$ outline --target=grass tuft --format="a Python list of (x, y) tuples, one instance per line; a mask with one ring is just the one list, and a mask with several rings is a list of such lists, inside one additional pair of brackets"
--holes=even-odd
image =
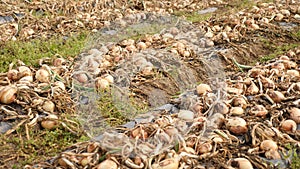
[(185, 17), (187, 21), (189, 21), (193, 23), (204, 21), (208, 19), (212, 16), (212, 13), (200, 14), (196, 13), (198, 12), (194, 12), (178, 11), (174, 11), (174, 15), (180, 17), (184, 16)]
[(28, 164), (31, 164), (45, 160), (50, 157), (56, 155), (68, 147), (78, 142), (87, 141), (89, 138), (83, 135), (79, 136), (72, 133), (62, 128), (57, 128), (54, 130), (50, 130), (35, 128), (29, 129), (29, 134), (30, 138), (28, 140), (25, 135), (25, 129), (26, 128), (22, 127), (17, 130), (17, 132), (13, 134), (8, 136), (0, 135), (0, 157), (5, 157), (10, 156), (11, 160), (7, 161), (3, 164), (0, 160), (0, 166), (11, 166), (14, 168), (21, 168)]
[(11, 62), (16, 62), (17, 60), (21, 60), (26, 64), (32, 66), (37, 66), (39, 59), (47, 57), (52, 57), (57, 54), (65, 57), (69, 57), (69, 56), (73, 57), (77, 55), (84, 48), (88, 34), (87, 31), (79, 34), (71, 36), (68, 38), (59, 37), (61, 38), (54, 37), (47, 39), (35, 39), (27, 41), (9, 41), (0, 47), (0, 72), (4, 72), (7, 71), (8, 67)]

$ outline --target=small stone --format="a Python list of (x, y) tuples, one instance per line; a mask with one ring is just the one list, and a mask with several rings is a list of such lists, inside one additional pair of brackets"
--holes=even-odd
[(12, 128), (12, 125), (10, 123), (6, 122), (0, 122), (0, 133), (3, 134), (5, 133)]
[(194, 113), (192, 111), (186, 110), (180, 110), (178, 114), (178, 118), (189, 121), (194, 119)]

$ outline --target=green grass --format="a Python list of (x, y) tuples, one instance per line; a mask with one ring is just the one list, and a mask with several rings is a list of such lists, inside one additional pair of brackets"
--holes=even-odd
[(174, 11), (174, 13), (172, 13), (176, 16), (180, 17), (184, 16), (185, 17), (187, 21), (189, 21), (193, 23), (204, 21), (208, 19), (212, 16), (212, 13), (200, 14), (197, 13), (197, 11), (193, 12), (179, 11)]
[(296, 39), (300, 39), (300, 29), (298, 30), (297, 30), (291, 34), (293, 38), (294, 37)]
[(273, 51), (269, 54), (264, 56), (259, 59), (260, 62), (266, 62), (275, 58), (278, 57), (278, 56), (283, 54), (289, 50), (294, 48), (300, 45), (298, 44), (287, 44), (281, 45), (271, 44), (270, 42), (266, 42), (266, 46), (267, 50)]
[(102, 116), (107, 119), (112, 119), (109, 122), (110, 125), (114, 126), (122, 124), (131, 119), (131, 117), (132, 117), (138, 113), (140, 113), (144, 112), (148, 110), (148, 106), (143, 103), (137, 103), (134, 98), (130, 97), (128, 99), (124, 104), (124, 100), (117, 100), (118, 98), (114, 97), (113, 92), (114, 89), (110, 89), (109, 91), (100, 91), (100, 99), (97, 101), (99, 110), (100, 111)]
[(9, 41), (2, 45), (0, 45), (0, 72), (4, 72), (8, 70), (8, 65), (12, 62), (19, 60), (23, 61), (27, 65), (35, 66), (38, 64), (38, 60), (42, 58), (48, 57), (52, 57), (58, 54), (64, 57), (69, 57), (69, 56), (73, 57), (80, 53), (84, 47), (86, 43), (86, 41), (88, 34), (87, 32), (84, 32), (71, 36), (65, 40), (61, 37), (53, 37), (49, 39), (35, 39), (27, 41)]
[(297, 153), (297, 147), (290, 144), (287, 144), (283, 146), (286, 148), (287, 148), (288, 152), (288, 155), (287, 153), (286, 158), (291, 158), (291, 162), (290, 167), (292, 169), (299, 169), (300, 167), (300, 157), (298, 153), (300, 152)]
[(14, 168), (20, 168), (28, 164), (32, 164), (36, 162), (40, 162), (56, 155), (61, 152), (69, 146), (73, 145), (73, 144), (78, 142), (87, 141), (89, 138), (83, 135), (76, 135), (62, 128), (57, 128), (54, 130), (49, 130), (34, 128), (30, 129), (29, 132), (30, 139), (27, 139), (25, 135), (25, 128), (21, 126), (14, 134), (7, 136), (0, 135), (0, 156), (6, 153), (11, 151), (11, 155), (15, 156), (10, 162), (9, 160), (7, 165), (11, 165)]

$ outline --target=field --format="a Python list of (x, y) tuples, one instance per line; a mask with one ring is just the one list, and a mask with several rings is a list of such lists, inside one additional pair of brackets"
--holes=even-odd
[(290, 168), (295, 169), (300, 168), (299, 158), (300, 142), (300, 3), (296, 1), (262, 0), (195, 1), (183, 0), (174, 1), (108, 0), (103, 1), (83, 0), (68, 0), (63, 2), (46, 0), (14, 1), (0, 1), (0, 163), (0, 168), (95, 168), (99, 169), (112, 168), (141, 168), (164, 169), (191, 168)]

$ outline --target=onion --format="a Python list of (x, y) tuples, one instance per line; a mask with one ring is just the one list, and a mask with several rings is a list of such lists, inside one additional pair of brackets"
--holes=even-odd
[(281, 9), (283, 10), (280, 10), (281, 14), (285, 15), (286, 16), (290, 16), (290, 11), (285, 9)]
[(254, 78), (247, 77), (249, 78), (244, 79), (243, 83), (247, 85), (251, 85), (253, 83), (251, 83), (253, 79)]
[(26, 76), (31, 76), (32, 73), (31, 72), (30, 68), (29, 68), (26, 66), (21, 66), (19, 67), (18, 68), (18, 73), (19, 71), (18, 77), (20, 78)]
[(299, 77), (300, 76), (299, 71), (295, 70), (287, 70), (287, 73), (286, 74), (293, 77)]
[(50, 100), (46, 100), (43, 104), (42, 107), (42, 109), (48, 112), (53, 113), (55, 108), (55, 104), (51, 101)]
[(66, 62), (64, 58), (57, 58), (53, 61), (53, 65), (57, 67), (62, 66), (64, 63), (65, 65), (65, 61)]
[(54, 114), (49, 114), (47, 117), (47, 119), (57, 120), (59, 118)]
[(213, 32), (209, 31), (208, 32), (204, 34), (204, 37), (208, 38), (212, 38), (214, 36)]
[(96, 89), (104, 90), (109, 88), (110, 83), (105, 79), (98, 77), (97, 79), (96, 77), (95, 85)]
[(111, 62), (107, 61), (109, 60), (103, 59), (101, 63), (101, 67), (104, 68), (108, 67), (112, 65)]
[(287, 69), (296, 68), (297, 67), (297, 63), (292, 61), (283, 61), (284, 67)]
[(280, 62), (275, 62), (274, 65), (273, 63), (271, 67), (279, 70), (284, 70), (285, 68), (284, 64)]
[(33, 82), (33, 78), (30, 74), (30, 76), (25, 76), (19, 79), (19, 83), (29, 84), (29, 83)]
[(258, 117), (263, 117), (267, 115), (268, 113), (268, 112), (264, 106), (262, 105), (256, 105), (250, 109), (250, 114), (254, 115)]
[(255, 85), (255, 83), (251, 81), (251, 85), (248, 87), (246, 92), (250, 94), (250, 95), (254, 95), (258, 93), (259, 92), (259, 88)]
[(162, 161), (157, 164), (153, 164), (152, 167), (154, 169), (178, 169), (179, 163), (179, 161), (177, 159), (173, 158), (168, 158), (170, 159), (166, 159)]
[(273, 149), (270, 150), (265, 152), (265, 155), (267, 159), (271, 159), (276, 160), (281, 159), (281, 157), (278, 151), (279, 150), (271, 150)]
[(238, 135), (246, 133), (248, 130), (246, 121), (242, 118), (238, 117), (233, 117), (229, 119), (228, 120), (226, 124), (226, 125), (230, 132), (231, 132)]
[(224, 102), (220, 102), (216, 104), (215, 109), (216, 111), (220, 113), (225, 115), (226, 114), (229, 112), (229, 108)]
[(125, 46), (133, 45), (135, 42), (133, 39), (127, 39), (123, 40), (120, 44), (120, 45)]
[(7, 76), (9, 80), (14, 80), (12, 81), (18, 80), (18, 72), (19, 74), (18, 70), (14, 69), (12, 69), (7, 72)]
[(289, 111), (290, 115), (290, 118), (296, 122), (298, 124), (300, 124), (300, 109), (298, 108), (293, 108)]
[(55, 129), (58, 125), (57, 121), (53, 120), (45, 120), (41, 122), (41, 126), (46, 129), (50, 130)]
[(81, 166), (86, 166), (91, 163), (92, 159), (92, 157), (90, 156), (85, 156), (87, 157), (83, 157), (80, 161)]
[(192, 108), (193, 111), (198, 114), (202, 114), (203, 108), (203, 106), (201, 104), (197, 103), (193, 105)]
[(279, 60), (290, 60), (290, 58), (288, 56), (284, 55), (280, 57)]
[(223, 115), (220, 113), (214, 113), (207, 121), (207, 127), (213, 129), (217, 129), (221, 127), (224, 123), (225, 120), (224, 115)]
[(196, 89), (198, 95), (202, 95), (208, 92), (211, 92), (212, 91), (209, 85), (205, 84), (201, 84), (197, 86)]
[(113, 76), (112, 76), (109, 74), (108, 74), (104, 76), (104, 79), (108, 81), (110, 84), (114, 83), (114, 79)]
[(54, 85), (57, 89), (58, 88), (62, 90), (65, 90), (66, 88), (64, 83), (60, 81), (56, 81), (55, 83), (54, 81)]
[(247, 107), (247, 103), (245, 99), (242, 97), (236, 97), (238, 98), (234, 98), (232, 104), (232, 105), (237, 107), (237, 106), (245, 108)]
[(147, 48), (147, 47), (146, 43), (142, 42), (138, 42), (136, 45), (138, 49), (143, 50)]
[(209, 137), (209, 139), (213, 141), (215, 143), (221, 143), (225, 141), (223, 139), (220, 135), (216, 134), (210, 134)]
[(261, 76), (260, 75), (261, 81), (262, 83), (265, 88), (275, 88), (275, 84), (274, 81), (268, 78)]
[(277, 69), (276, 68), (272, 68), (270, 71), (270, 73), (277, 75), (279, 75), (280, 71)]
[(50, 74), (47, 70), (43, 69), (39, 69), (36, 73), (35, 77), (39, 82), (44, 83), (51, 81), (50, 80)]
[(137, 47), (136, 49), (135, 45), (128, 45), (128, 47), (127, 45), (125, 49), (130, 52), (134, 52), (137, 51)]
[(231, 164), (229, 165), (235, 168), (242, 169), (253, 169), (253, 167), (250, 161), (245, 158), (236, 158), (232, 160), (231, 159), (229, 163)]
[(238, 115), (239, 116), (244, 114), (244, 109), (241, 107), (232, 107), (230, 110), (230, 114), (234, 115)]
[(272, 100), (276, 103), (280, 103), (281, 101), (285, 100), (285, 97), (282, 93), (278, 91), (272, 91), (274, 90), (270, 91), (269, 90), (268, 94)]
[(255, 30), (260, 28), (259, 25), (258, 25), (254, 23), (253, 23), (249, 26)]
[(138, 137), (139, 138), (144, 139), (148, 138), (148, 134), (145, 130), (140, 127), (136, 127), (138, 128), (133, 129), (131, 132), (132, 137), (134, 138)]
[(279, 149), (278, 148), (277, 143), (272, 140), (266, 140), (262, 141), (260, 145), (260, 149), (264, 151), (275, 150)]
[(5, 104), (9, 104), (13, 102), (14, 102), (15, 98), (16, 100), (16, 95), (18, 91), (17, 87), (11, 86), (7, 86), (3, 87), (0, 91), (0, 102)]
[(112, 160), (108, 159), (104, 161), (100, 163), (100, 164), (96, 166), (96, 169), (118, 169), (118, 165)]
[(296, 122), (290, 119), (286, 120), (285, 120), (281, 123), (280, 128), (281, 130), (289, 133), (295, 132), (297, 128), (297, 126)]
[(290, 50), (290, 51), (287, 52), (287, 56), (292, 57), (296, 56), (296, 53), (295, 52)]
[(89, 79), (87, 75), (84, 73), (78, 73), (80, 74), (75, 74), (74, 77), (78, 82), (83, 83), (87, 83)]
[(281, 21), (284, 17), (284, 15), (280, 13), (279, 13), (274, 16), (276, 16), (275, 19), (277, 21)]
[(251, 68), (253, 69), (249, 70), (249, 76), (254, 78), (260, 75), (264, 75), (265, 74), (264, 70), (263, 70), (259, 68)]
[(201, 154), (203, 154), (207, 153), (211, 151), (213, 147), (211, 143), (201, 143), (203, 144), (199, 144), (197, 148), (197, 152)]
[(170, 126), (169, 126), (164, 129), (165, 133), (166, 133), (171, 137), (172, 137), (176, 136), (179, 132), (177, 129), (177, 128)]

